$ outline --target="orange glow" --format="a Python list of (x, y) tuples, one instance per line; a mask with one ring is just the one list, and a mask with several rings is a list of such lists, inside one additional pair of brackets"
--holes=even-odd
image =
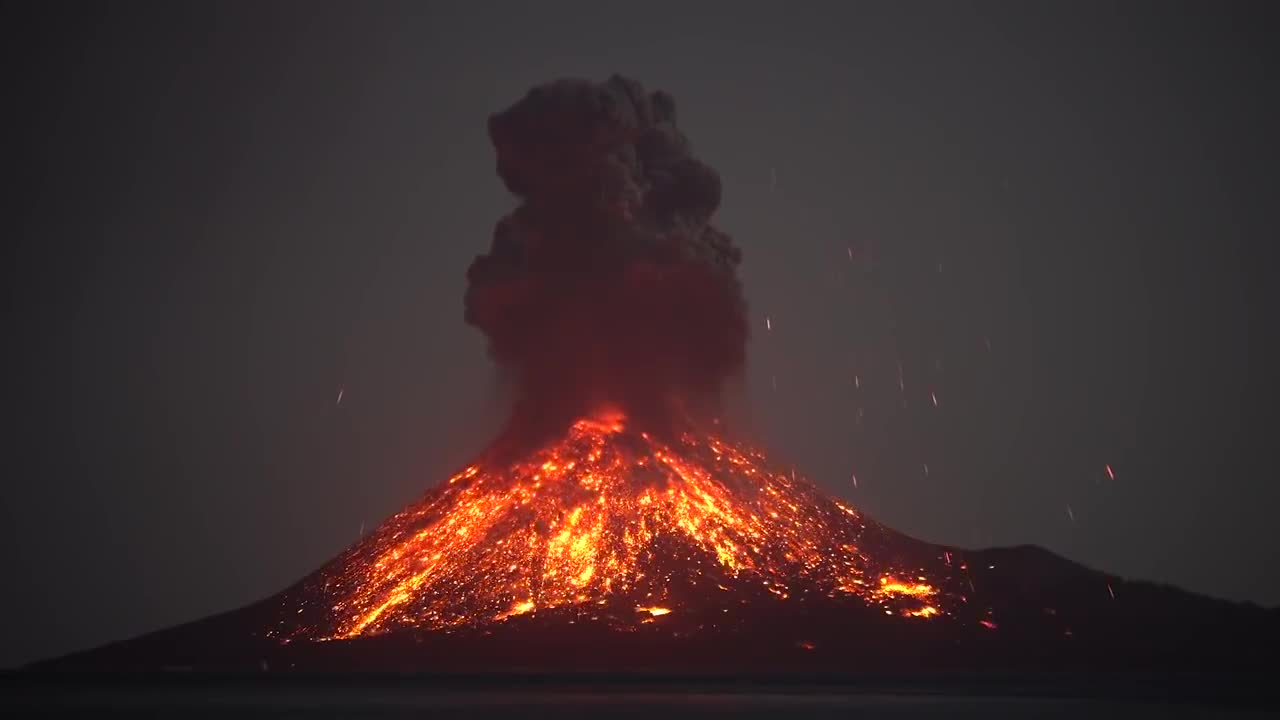
[(928, 618), (948, 614), (962, 599), (954, 589), (962, 580), (943, 560), (943, 553), (889, 531), (842, 502), (827, 498), (803, 478), (770, 467), (761, 453), (708, 434), (687, 433), (669, 444), (628, 428), (624, 416), (612, 414), (577, 421), (561, 438), (509, 465), (483, 458), (445, 481), (418, 503), (397, 514), (317, 574), (283, 612), (292, 625), (280, 627), (280, 638), (348, 638), (403, 629), (437, 629), (478, 625), (556, 609), (578, 608), (615, 625), (632, 627), (678, 610), (694, 592), (752, 591), (759, 602), (794, 602), (805, 593), (859, 599), (897, 617)]
[(937, 614), (938, 612), (937, 608), (930, 606), (926, 606), (916, 610), (906, 610), (903, 612), (904, 616), (911, 617), (931, 617)]
[(502, 620), (510, 617), (527, 613), (535, 609), (535, 603), (531, 601), (517, 602), (507, 611), (496, 616), (495, 619)]
[(927, 597), (932, 595), (936, 592), (932, 586), (924, 583), (905, 583), (897, 580), (890, 576), (881, 576), (880, 581), (880, 592), (887, 595), (905, 595), (915, 597)]

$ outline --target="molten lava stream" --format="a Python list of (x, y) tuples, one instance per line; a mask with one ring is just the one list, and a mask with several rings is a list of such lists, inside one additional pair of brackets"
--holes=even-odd
[(763, 588), (776, 603), (790, 601), (797, 592), (853, 598), (907, 619), (945, 616), (961, 599), (939, 558), (905, 560), (917, 543), (871, 521), (843, 503), (826, 497), (804, 479), (769, 470), (762, 454), (709, 434), (686, 432), (672, 444), (630, 428), (620, 414), (579, 420), (559, 439), (513, 464), (497, 467), (483, 461), (469, 466), (419, 502), (385, 522), (373, 534), (331, 563), (287, 610), (293, 627), (281, 629), (286, 637), (313, 639), (349, 638), (398, 630), (478, 626), (540, 611), (578, 609), (578, 614), (625, 629), (681, 612), (682, 604), (712, 592), (752, 598)]

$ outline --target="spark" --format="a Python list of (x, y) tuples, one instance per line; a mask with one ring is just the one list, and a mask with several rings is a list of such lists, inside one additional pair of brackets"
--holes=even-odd
[(997, 624), (989, 620), (983, 620), (979, 621), (979, 624), (988, 629), (993, 630), (997, 629)]
[(1114, 481), (1115, 479), (1115, 475), (1110, 465), (1108, 463), (1105, 467), (1105, 470), (1109, 478)]
[(851, 474), (851, 479), (854, 487), (857, 488), (858, 486), (858, 480), (856, 476), (856, 474)]
[(342, 402), (344, 396), (345, 388), (341, 386), (338, 391), (336, 400), (335, 405), (340, 406)]
[(860, 378), (859, 376), (855, 374), (854, 379), (855, 389), (860, 389)]
[(1074, 524), (1075, 522), (1075, 518), (1071, 506), (1067, 504), (1066, 509), (1066, 513), (1071, 523)]
[(937, 408), (939, 405), (938, 399), (935, 392), (930, 392), (931, 400), (934, 407)]
[(897, 370), (898, 382), (900, 391), (904, 391), (905, 389), (903, 367), (900, 360), (897, 364)]
[(852, 247), (847, 247), (847, 253), (849, 261), (853, 261), (853, 252)]
[(771, 331), (772, 327), (771, 319), (768, 315), (765, 318), (766, 331), (767, 330)]
[(927, 478), (929, 475), (929, 467), (927, 463), (923, 463), (923, 468), (924, 476)]
[(1106, 586), (1111, 599), (1115, 600), (1115, 594), (1113, 589), (1109, 582)]

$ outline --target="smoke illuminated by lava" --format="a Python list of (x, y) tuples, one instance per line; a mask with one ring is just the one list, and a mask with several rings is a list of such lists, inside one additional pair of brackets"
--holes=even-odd
[(623, 629), (705, 603), (708, 593), (745, 597), (744, 589), (769, 591), (761, 602), (797, 602), (800, 595), (855, 598), (907, 619), (949, 615), (961, 602), (964, 577), (942, 551), (893, 533), (840, 502), (826, 498), (805, 480), (767, 467), (764, 456), (711, 435), (687, 432), (672, 446), (629, 427), (620, 413), (580, 420), (559, 440), (513, 464), (479, 461), (453, 477), (417, 505), (406, 509), (320, 572), (286, 615), (285, 637), (346, 638), (398, 630), (477, 626), (543, 610), (579, 608), (592, 619)]
[(523, 204), (497, 224), (489, 253), (478, 257), (469, 269), (465, 319), (486, 334), (493, 359), (514, 378), (518, 396), (508, 435), (524, 451), (605, 403), (623, 409), (633, 421), (661, 433), (669, 428), (674, 405), (681, 416), (714, 409), (723, 381), (743, 367), (748, 330), (746, 304), (735, 272), (741, 256), (730, 237), (709, 224), (722, 195), (719, 174), (693, 156), (688, 141), (676, 126), (675, 101), (664, 92), (648, 93), (636, 81), (616, 76), (601, 84), (567, 79), (533, 89), (522, 101), (489, 119), (489, 134), (497, 152), (499, 176)]

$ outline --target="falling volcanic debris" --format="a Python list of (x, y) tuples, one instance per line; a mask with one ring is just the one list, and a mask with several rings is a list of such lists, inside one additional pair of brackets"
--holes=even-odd
[(477, 258), (468, 271), (465, 319), (488, 335), (490, 351), (500, 367), (512, 374), (518, 393), (507, 439), (521, 448), (564, 430), (571, 422), (605, 404), (622, 409), (633, 422), (656, 432), (670, 431), (672, 419), (698, 416), (714, 409), (723, 379), (743, 367), (748, 330), (745, 301), (735, 271), (741, 257), (729, 236), (709, 224), (722, 196), (719, 174), (693, 156), (689, 143), (677, 127), (674, 100), (664, 92), (647, 93), (637, 82), (616, 75), (603, 84), (566, 79), (533, 89), (522, 101), (489, 119), (489, 134), (497, 153), (499, 176), (523, 203), (497, 224), (490, 252)]
[(616, 628), (708, 604), (705, 593), (729, 593), (736, 603), (763, 592), (771, 603), (798, 595), (856, 598), (889, 614), (919, 619), (949, 613), (964, 602), (961, 570), (935, 548), (900, 537), (769, 464), (761, 454), (705, 431), (723, 380), (742, 367), (748, 333), (744, 299), (735, 271), (741, 256), (729, 237), (709, 224), (721, 198), (719, 176), (695, 157), (676, 126), (674, 101), (663, 92), (647, 94), (636, 81), (615, 76), (603, 84), (568, 79), (540, 87), (488, 122), (501, 176), (523, 203), (498, 223), (490, 253), (479, 257), (469, 269), (465, 319), (487, 333), (495, 360), (515, 376), (519, 395), (506, 433), (483, 457), (323, 569), (286, 608), (279, 634), (288, 638), (348, 638), (397, 630), (484, 625), (540, 610), (575, 607)]
[(842, 503), (821, 496), (810, 483), (771, 467), (761, 454), (711, 435), (687, 432), (672, 445), (629, 427), (621, 414), (579, 420), (558, 440), (514, 463), (485, 459), (464, 469), (419, 503), (403, 511), (313, 577), (294, 602), (286, 603), (281, 634), (288, 638), (349, 638), (392, 631), (484, 625), (539, 610), (585, 608), (589, 619), (623, 630), (655, 617), (720, 604), (736, 607), (750, 600), (772, 603), (821, 597), (853, 599), (906, 619), (950, 615), (965, 604), (962, 566), (938, 549), (895, 534)]

